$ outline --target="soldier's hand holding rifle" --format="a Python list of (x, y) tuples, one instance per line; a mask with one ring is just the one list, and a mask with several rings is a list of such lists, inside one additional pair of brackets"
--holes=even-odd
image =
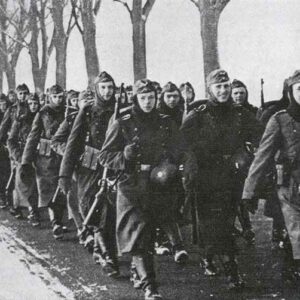
[(71, 178), (67, 177), (60, 177), (58, 183), (59, 187), (64, 194), (67, 195), (71, 188)]
[(124, 155), (125, 159), (130, 161), (135, 159), (138, 153), (137, 153), (139, 138), (136, 136), (135, 136), (132, 141), (134, 141), (130, 144), (125, 146), (124, 151)]

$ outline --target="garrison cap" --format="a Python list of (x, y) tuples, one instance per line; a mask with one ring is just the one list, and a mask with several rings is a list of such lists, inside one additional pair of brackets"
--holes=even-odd
[(29, 95), (28, 93), (27, 100), (28, 101), (34, 101), (39, 102), (39, 97), (37, 93), (30, 93)]
[(102, 82), (110, 82), (110, 81), (114, 83), (114, 80), (110, 74), (109, 74), (105, 71), (102, 72), (97, 76), (95, 80), (95, 84)]
[(0, 102), (7, 102), (8, 101), (7, 96), (3, 93), (1, 93), (0, 96)]
[(57, 84), (54, 85), (49, 88), (49, 94), (59, 94), (64, 92), (63, 88), (59, 85)]
[(247, 89), (246, 85), (241, 81), (236, 79), (235, 78), (232, 82), (232, 89), (237, 88), (243, 87), (243, 88)]
[(125, 88), (126, 93), (127, 92), (129, 92), (133, 91), (133, 86), (131, 85), (127, 85)]
[(142, 80), (137, 80), (134, 85), (133, 89), (133, 93), (134, 95), (146, 93), (152, 92), (156, 92), (155, 86), (154, 86), (153, 82), (148, 79), (140, 79)]
[(221, 83), (226, 82), (230, 80), (228, 75), (226, 71), (221, 69), (217, 69), (213, 71), (207, 76), (207, 85), (210, 86), (212, 84)]
[(17, 92), (22, 91), (27, 91), (25, 92), (29, 93), (29, 89), (27, 85), (25, 83), (18, 85), (16, 88), (16, 90)]
[(292, 76), (288, 78), (288, 86), (290, 87), (296, 83), (300, 82), (300, 70), (296, 70)]
[(92, 90), (88, 89), (86, 90), (85, 90), (79, 93), (79, 101), (85, 100), (86, 99), (90, 100), (95, 98), (95, 94)]
[(162, 93), (168, 92), (172, 92), (177, 91), (180, 93), (180, 91), (177, 86), (173, 83), (169, 81), (169, 82), (165, 84), (162, 90)]

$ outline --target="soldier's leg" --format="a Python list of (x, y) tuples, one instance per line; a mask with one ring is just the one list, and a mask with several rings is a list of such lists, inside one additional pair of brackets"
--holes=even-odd
[(245, 239), (249, 244), (253, 244), (255, 241), (255, 234), (252, 229), (252, 223), (251, 225), (250, 215), (243, 202), (239, 200), (238, 217), (239, 221), (242, 227), (243, 232), (242, 234)]
[(184, 247), (182, 236), (180, 230), (180, 229), (177, 223), (164, 223), (166, 224), (161, 224), (161, 228), (163, 229), (167, 236), (172, 246), (172, 250), (174, 255), (174, 259), (176, 263), (184, 263), (186, 262), (188, 258), (188, 254)]
[(136, 272), (136, 276), (138, 277), (139, 281), (139, 287), (144, 291), (145, 295), (145, 300), (155, 300), (162, 299), (162, 296), (158, 293), (156, 281), (155, 277), (154, 260), (153, 254), (144, 250), (137, 251), (132, 253), (132, 271)]

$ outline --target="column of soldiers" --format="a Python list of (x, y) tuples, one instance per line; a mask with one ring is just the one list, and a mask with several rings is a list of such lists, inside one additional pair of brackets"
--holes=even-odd
[[(299, 155), (300, 147), (300, 71), (285, 81), (282, 100), (271, 102), (259, 111), (248, 102), (248, 91), (246, 85), (238, 80), (231, 81), (226, 71), (219, 69), (210, 73), (207, 79), (208, 99), (196, 100), (193, 87), (188, 81), (178, 86), (169, 81), (162, 89), (158, 83), (147, 79), (139, 80), (132, 86), (117, 88), (113, 78), (106, 72), (100, 73), (93, 86), (81, 92), (71, 90), (66, 93), (59, 85), (54, 85), (41, 95), (31, 93), (25, 84), (19, 85), (15, 91), (9, 91), (8, 96), (0, 94), (0, 165), (1, 169), (0, 208), (10, 207), (10, 212), (17, 218), (22, 218), (26, 207), (29, 221), (35, 228), (41, 225), (40, 211), (44, 206), (48, 211), (54, 238), (61, 241), (64, 235), (63, 216), (67, 213), (73, 218), (80, 242), (91, 252), (96, 263), (101, 265), (104, 273), (113, 278), (119, 277), (120, 272), (118, 258), (119, 254), (129, 253), (131, 257), (130, 280), (135, 288), (142, 289), (146, 300), (163, 299), (157, 288), (154, 254), (173, 254), (176, 263), (184, 264), (189, 258), (181, 233), (182, 226), (192, 224), (194, 241), (204, 253), (201, 262), (206, 276), (214, 276), (221, 272), (214, 261), (217, 256), (223, 268), (229, 289), (240, 290), (245, 285), (238, 271), (236, 235), (242, 235), (249, 244), (255, 243), (255, 235), (251, 224), (249, 212), (254, 213), (257, 206), (258, 198), (267, 198), (266, 215), (273, 218), (273, 240), (284, 245), (286, 256), (284, 276), (295, 281), (299, 279), (300, 243), (299, 213), (300, 175)], [(270, 179), (268, 196), (263, 193), (268, 182), (261, 184), (263, 176)], [(241, 231), (236, 228), (236, 218), (240, 223)]]

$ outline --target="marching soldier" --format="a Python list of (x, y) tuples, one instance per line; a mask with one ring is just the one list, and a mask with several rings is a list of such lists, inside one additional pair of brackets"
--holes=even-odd
[(40, 225), (39, 217), (37, 209), (38, 205), (36, 181), (34, 177), (28, 177), (23, 180), (20, 175), (22, 154), (23, 154), (24, 149), (29, 132), (30, 133), (33, 120), (39, 108), (39, 100), (37, 94), (29, 94), (27, 97), (27, 101), (28, 109), (27, 113), (14, 120), (11, 131), (9, 135), (7, 143), (11, 158), (16, 162), (16, 166), (15, 185), (13, 195), (13, 206), (15, 211), (14, 216), (17, 218), (22, 218), (22, 213), (21, 208), (26, 206), (29, 210), (29, 219), (34, 227)]
[(231, 99), (231, 87), (230, 80), (226, 71), (218, 69), (209, 74), (207, 80), (209, 99), (206, 105), (202, 105), (198, 108), (191, 111), (184, 121), (182, 127), (182, 132), (196, 155), (200, 174), (197, 180), (198, 194), (196, 207), (199, 218), (200, 232), (204, 242), (206, 259), (204, 259), (205, 275), (217, 275), (217, 269), (213, 262), (214, 255), (220, 255), (228, 282), (228, 289), (237, 289), (242, 288), (244, 284), (239, 275), (236, 259), (236, 247), (233, 235), (233, 221), (236, 215), (237, 188), (240, 184), (239, 179), (240, 175), (236, 174), (238, 165), (235, 160), (236, 153), (239, 149), (244, 150), (246, 142), (257, 142), (260, 127), (253, 115), (241, 107), (234, 106)]
[(20, 176), (23, 180), (30, 177), (36, 176), (39, 200), (39, 207), (48, 207), (49, 215), (52, 227), (53, 235), (55, 239), (61, 239), (63, 236), (62, 219), (65, 206), (65, 199), (61, 194), (57, 194), (56, 190), (58, 183), (58, 176), (61, 159), (59, 155), (54, 152), (51, 148), (51, 139), (57, 130), (60, 124), (64, 119), (64, 90), (58, 85), (53, 85), (49, 90), (49, 104), (46, 104), (36, 115), (33, 122), (31, 131), (28, 137), (22, 157), (22, 164), (20, 172)]
[[(0, 142), (4, 147), (7, 141), (8, 135), (14, 120), (26, 113), (28, 108), (26, 102), (26, 98), (29, 92), (29, 90), (26, 84), (22, 84), (17, 86), (16, 91), (17, 101), (8, 108), (5, 113), (0, 126)], [(14, 176), (15, 164), (14, 160), (10, 157), (10, 163), (11, 181), (13, 184)], [(9, 206), (12, 206), (11, 199), (11, 195), (6, 195), (10, 198), (8, 200), (6, 196), (6, 199), (0, 205), (1, 209)], [(11, 207), (11, 213), (14, 214), (14, 209)]]
[[(94, 101), (94, 94), (91, 90), (90, 92), (84, 91), (79, 94), (78, 92), (72, 90), (67, 93), (67, 107), (66, 112), (70, 112), (66, 116), (64, 121), (60, 125), (57, 131), (51, 140), (51, 147), (58, 155), (63, 156), (64, 154), (68, 138), (70, 134), (76, 117), (80, 109), (82, 109), (87, 105)], [(78, 201), (77, 192), (77, 185), (75, 180), (72, 180), (72, 186), (69, 193), (67, 195), (67, 203), (73, 219), (77, 228), (80, 242), (86, 246), (85, 242), (94, 242), (92, 237), (83, 240), (80, 235), (82, 228), (82, 218), (84, 218), (84, 212), (80, 212)]]
[(298, 281), (300, 277), (300, 226), (300, 204), (300, 191), (300, 164), (299, 160), (300, 150), (300, 72), (298, 69), (287, 81), (290, 103), (286, 110), (281, 110), (271, 117), (268, 123), (246, 180), (243, 193), (243, 198), (250, 212), (254, 213), (256, 208), (255, 205), (255, 198), (258, 185), (260, 181), (269, 169), (269, 164), (275, 164), (274, 157), (279, 149), (281, 156), (280, 161), (276, 163), (277, 175), (277, 190), (282, 212), (284, 217), (285, 224), (288, 234), (289, 243), (285, 245), (286, 256), (285, 259), (285, 269), (283, 273), (285, 279), (294, 281)]
[[(172, 192), (176, 186), (178, 178), (178, 167), (183, 161), (183, 157), (186, 153), (187, 149), (183, 143), (183, 139), (175, 123), (167, 116), (160, 115), (155, 108), (157, 100), (156, 91), (151, 81), (147, 80), (138, 80), (134, 88), (133, 107), (130, 113), (115, 121), (109, 128), (99, 157), (102, 165), (110, 169), (123, 172), (118, 184), (117, 205), (117, 233), (118, 243), (121, 253), (130, 253), (132, 257), (132, 280), (137, 288), (136, 282), (144, 290), (146, 300), (154, 300), (163, 298), (157, 291), (153, 258), (153, 251), (154, 235), (156, 227), (165, 228), (174, 224), (174, 220), (176, 204)], [(189, 166), (185, 168), (185, 178), (190, 179), (196, 172), (195, 160), (187, 155)]]
[[(95, 82), (95, 90), (96, 96), (91, 104), (80, 110), (74, 122), (66, 147), (60, 170), (60, 178), (59, 183), (62, 190), (67, 195), (71, 187), (73, 173), (75, 170), (79, 203), (82, 213), (86, 216), (96, 195), (98, 188), (97, 182), (101, 177), (102, 169), (98, 163), (97, 158), (105, 138), (105, 134), (110, 120), (114, 112), (115, 96), (115, 84), (113, 79), (107, 72), (101, 72)], [(93, 224), (94, 230), (94, 250), (93, 255), (95, 262), (101, 264), (105, 273), (109, 276), (117, 276), (119, 272), (117, 261), (114, 229), (115, 225), (115, 209), (108, 203), (103, 203), (103, 207), (99, 211), (100, 216), (95, 216)]]

